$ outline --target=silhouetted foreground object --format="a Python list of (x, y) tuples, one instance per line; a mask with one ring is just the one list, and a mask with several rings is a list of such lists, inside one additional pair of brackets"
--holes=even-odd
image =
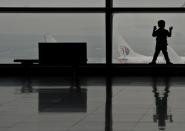
[(153, 31), (152, 36), (155, 37), (156, 37), (156, 44), (155, 51), (152, 62), (149, 64), (155, 64), (158, 56), (161, 50), (163, 52), (166, 62), (166, 64), (173, 64), (170, 61), (167, 50), (167, 45), (168, 45), (167, 41), (167, 37), (171, 37), (173, 27), (169, 27), (169, 31), (165, 29), (165, 21), (163, 20), (159, 20), (158, 23), (158, 28), (159, 26), (158, 30), (156, 26), (153, 27)]
[(81, 88), (80, 87), (80, 83), (78, 77), (78, 66), (81, 65), (85, 65), (87, 62), (87, 44), (85, 43), (58, 43), (54, 42), (56, 43), (39, 43), (39, 63), (40, 65), (59, 66), (72, 66), (73, 68), (73, 80), (71, 87)]
[(83, 88), (79, 89), (65, 88), (67, 89), (39, 89), (39, 111), (42, 112), (86, 112), (87, 110), (87, 89)]
[(83, 65), (87, 63), (87, 47), (86, 43), (39, 43), (39, 64), (44, 65), (50, 65), (54, 66), (54, 65), (58, 66), (65, 65)]

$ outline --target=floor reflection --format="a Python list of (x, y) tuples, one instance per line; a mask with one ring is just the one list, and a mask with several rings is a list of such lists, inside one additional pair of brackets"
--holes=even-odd
[(109, 76), (107, 76), (106, 79), (106, 99), (105, 114), (105, 131), (112, 131), (112, 78)]
[(87, 89), (83, 88), (67, 88), (63, 89), (39, 89), (39, 111), (42, 112), (86, 112), (87, 110)]
[[(47, 76), (48, 77), (17, 78), (0, 78), (0, 117), (2, 118), (0, 121), (0, 130), (5, 131), (25, 130), (32, 131), (36, 130), (43, 131), (93, 131), (146, 131), (150, 130), (152, 131), (161, 130), (172, 131), (176, 130), (179, 131), (185, 129), (185, 107), (184, 103), (185, 99), (184, 95), (185, 91), (184, 84), (185, 86), (185, 77), (125, 77), (113, 78), (110, 76), (97, 78), (95, 77), (80, 77), (80, 88), (75, 88), (78, 86), (71, 86), (71, 77), (65, 77), (67, 78)], [(14, 91), (20, 91), (18, 93)]]
[(158, 122), (158, 126), (159, 130), (165, 130), (166, 124), (166, 120), (170, 120), (168, 121), (173, 122), (172, 115), (172, 114), (173, 113), (169, 112), (168, 105), (168, 97), (170, 90), (169, 91), (170, 86), (170, 82), (169, 77), (165, 77), (163, 81), (164, 83), (164, 88), (163, 88), (160, 86), (158, 86), (158, 80), (162, 78), (158, 78), (154, 77), (153, 80), (153, 91), (155, 99), (156, 108), (156, 112), (153, 116), (153, 120), (154, 122)]
[(23, 78), (23, 79), (21, 91), (21, 93), (33, 93), (38, 92), (38, 89), (34, 89), (32, 85), (32, 81), (30, 77), (27, 77)]

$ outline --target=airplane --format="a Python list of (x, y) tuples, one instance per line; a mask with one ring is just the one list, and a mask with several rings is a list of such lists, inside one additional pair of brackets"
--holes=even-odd
[[(88, 57), (88, 59), (87, 63), (105, 63), (106, 59), (103, 57)], [(53, 43), (58, 42), (52, 35), (48, 33), (44, 33), (43, 36), (44, 36), (43, 39), (44, 37), (44, 42), (49, 43), (49, 42)], [(115, 58), (114, 61), (116, 60)], [(99, 49), (98, 47), (97, 49)]]
[[(146, 64), (151, 62), (153, 57), (154, 56), (146, 56), (138, 53), (133, 50), (122, 36), (118, 33), (116, 35), (117, 38), (116, 41), (118, 45), (118, 54), (119, 56), (117, 57), (118, 63), (123, 64), (131, 63), (132, 64), (142, 63)], [(171, 62), (175, 64), (184, 64), (185, 62), (185, 57), (180, 57), (170, 45), (168, 45), (168, 54)], [(161, 64), (166, 63), (166, 62), (163, 56), (158, 56), (156, 63), (160, 63)]]
[[(113, 62), (121, 64), (135, 64), (142, 63), (146, 64), (151, 62), (153, 57), (154, 56), (146, 56), (138, 53), (133, 50), (122, 36), (118, 33), (117, 33), (115, 38), (118, 45), (118, 51), (119, 57), (118, 55), (117, 59), (113, 59)], [(168, 52), (171, 62), (175, 64), (184, 64), (185, 62), (185, 57), (181, 57), (175, 52), (173, 48), (168, 45)], [(57, 40), (50, 34), (44, 34), (44, 41), (47, 42), (57, 42)], [(103, 62), (105, 61), (105, 58), (89, 58), (88, 61), (88, 63), (92, 63)], [(157, 60), (157, 64), (158, 63), (162, 64), (165, 63), (165, 60), (163, 56), (158, 56)]]
[(54, 42), (54, 43), (58, 41), (50, 34), (44, 34), (46, 33), (43, 34), (44, 38), (44, 42)]

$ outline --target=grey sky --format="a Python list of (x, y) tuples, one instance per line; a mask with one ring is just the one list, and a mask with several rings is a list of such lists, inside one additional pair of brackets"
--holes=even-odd
[(105, 34), (105, 23), (104, 14), (0, 14), (0, 33), (8, 34), (11, 33), (34, 34), (49, 33), (55, 35), (55, 34), (62, 35), (86, 35)]
[[(65, 35), (72, 34), (70, 35), (77, 34), (88, 34), (86, 35), (93, 34), (104, 34), (105, 28), (105, 22), (104, 15), (102, 14), (65, 14), (11, 14), (0, 14), (0, 33), (30, 33), (28, 34), (37, 33), (48, 32), (54, 34), (61, 34), (65, 33)], [(83, 6), (81, 7), (88, 6), (96, 6), (94, 7), (100, 6), (104, 6), (105, 4), (105, 0), (0, 0), (0, 6), (24, 6), (28, 7), (35, 6), (60, 6), (64, 7), (71, 6)], [(184, 4), (184, 0), (113, 0), (114, 2), (114, 6), (124, 7), (133, 6), (133, 7), (138, 6), (138, 7), (143, 6), (147, 6), (151, 7), (154, 6), (158, 7), (162, 6), (167, 7), (171, 6), (172, 7), (179, 7), (183, 5)]]
[[(88, 6), (88, 7), (93, 6), (95, 7), (102, 6), (100, 7), (105, 6), (105, 0), (1, 0), (0, 3), (1, 6), (60, 6), (64, 7), (69, 6), (83, 6), (81, 7)], [(185, 1), (183, 0), (113, 0), (114, 2), (114, 6), (125, 7), (129, 7), (127, 6), (133, 7), (137, 7), (135, 6), (142, 7), (155, 7), (153, 6), (160, 7), (179, 7), (183, 5)]]
[(96, 6), (94, 7), (100, 6), (104, 6), (105, 0), (1, 0), (0, 3), (1, 6), (60, 6), (64, 7), (69, 6)]
[(185, 1), (183, 0), (114, 0), (114, 6), (123, 7), (129, 7), (127, 6), (134, 7), (181, 7), (184, 3)]

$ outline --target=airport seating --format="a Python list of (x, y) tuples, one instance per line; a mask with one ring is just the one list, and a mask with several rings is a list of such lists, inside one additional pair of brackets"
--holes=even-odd
[(14, 62), (18, 62), (22, 64), (23, 65), (31, 65), (35, 63), (38, 64), (39, 62), (39, 60), (37, 59), (14, 59)]
[(73, 79), (72, 86), (76, 86), (77, 87), (79, 86), (78, 77), (78, 69), (80, 65), (85, 65), (87, 62), (87, 47), (86, 43), (58, 43), (54, 42), (56, 43), (38, 43), (39, 51), (39, 59), (14, 59), (14, 62), (18, 62), (22, 64), (24, 66), (25, 74), (25, 75), (28, 79), (30, 76), (30, 68), (33, 64), (37, 64), (40, 66), (71, 66), (73, 69)]

